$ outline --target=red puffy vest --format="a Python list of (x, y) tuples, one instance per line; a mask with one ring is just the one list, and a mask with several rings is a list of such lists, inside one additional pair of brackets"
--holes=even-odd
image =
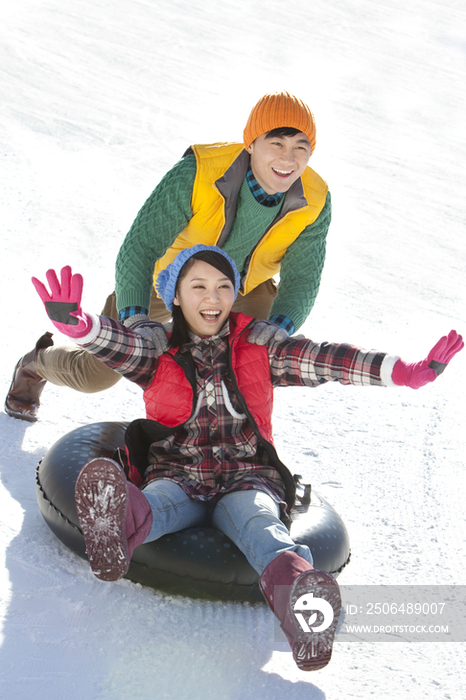
[[(253, 319), (242, 314), (230, 314), (230, 362), (239, 397), (243, 397), (244, 408), (256, 424), (262, 437), (273, 444), (271, 419), (273, 404), (273, 389), (271, 381), (269, 361), (266, 347), (248, 343), (246, 333), (242, 333)], [(197, 397), (183, 367), (177, 362), (175, 349), (161, 356), (155, 376), (151, 384), (144, 393), (147, 417), (165, 426), (172, 427), (184, 424), (192, 415)]]

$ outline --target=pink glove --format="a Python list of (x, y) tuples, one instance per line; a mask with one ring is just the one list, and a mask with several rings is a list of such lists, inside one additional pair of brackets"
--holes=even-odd
[(32, 281), (36, 290), (44, 304), (48, 315), (54, 326), (62, 333), (72, 338), (82, 338), (92, 329), (92, 321), (88, 314), (82, 312), (81, 305), (81, 300), (83, 285), (83, 277), (79, 274), (72, 274), (71, 266), (64, 266), (61, 271), (61, 281), (59, 282), (56, 272), (52, 269), (45, 272), (50, 288), (50, 294), (43, 283), (33, 276)]
[(392, 372), (392, 379), (394, 383), (400, 386), (408, 386), (414, 389), (417, 389), (435, 380), (439, 374), (441, 374), (454, 355), (460, 351), (464, 346), (463, 338), (456, 331), (452, 330), (448, 336), (443, 336), (429, 353), (426, 359), (420, 362), (408, 364), (402, 360), (398, 360), (395, 365)]

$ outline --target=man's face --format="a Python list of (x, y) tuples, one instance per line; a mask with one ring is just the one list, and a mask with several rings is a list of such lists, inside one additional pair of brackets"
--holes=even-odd
[(293, 136), (280, 136), (268, 137), (266, 133), (258, 137), (247, 149), (251, 156), (251, 166), (254, 176), (259, 184), (267, 194), (274, 194), (288, 191), (291, 186), (303, 173), (308, 163), (311, 153), (311, 148), (307, 136), (300, 132)]

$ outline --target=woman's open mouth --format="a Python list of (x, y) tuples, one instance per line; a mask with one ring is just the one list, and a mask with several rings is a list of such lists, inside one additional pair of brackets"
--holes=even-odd
[(201, 311), (200, 314), (205, 321), (209, 323), (211, 323), (216, 322), (221, 314), (221, 310), (204, 310), (206, 311)]

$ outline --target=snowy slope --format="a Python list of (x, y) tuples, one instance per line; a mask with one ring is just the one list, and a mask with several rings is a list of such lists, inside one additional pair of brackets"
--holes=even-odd
[[(466, 72), (466, 10), (462, 1), (322, 0), (214, 0), (76, 0), (72, 4), (53, 0), (4, 0), (0, 5), (0, 171), (2, 350), (1, 392), (6, 394), (15, 362), (48, 326), (29, 279), (51, 267), (69, 263), (84, 274), (87, 309), (98, 312), (113, 284), (113, 263), (120, 244), (144, 198), (190, 143), (240, 139), (250, 108), (263, 93), (288, 88), (313, 107), (318, 123), (318, 144), (311, 165), (329, 182), (335, 208), (319, 300), (303, 331), (314, 339), (345, 340), (419, 360), (450, 327), (466, 334), (465, 252)], [(140, 392), (122, 381), (107, 393), (85, 396), (47, 386), (39, 423), (31, 426), (0, 413), (0, 543), (3, 557), (0, 572), (0, 697), (5, 700), (170, 698), (196, 700), (301, 700), (462, 698), (466, 684), (463, 643), (337, 643), (330, 666), (312, 675), (297, 671), (283, 642), (274, 640), (272, 617), (264, 606), (200, 602), (161, 595), (126, 581), (108, 585), (94, 578), (86, 565), (57, 541), (40, 517), (35, 497), (34, 469), (48, 446), (73, 427), (100, 420), (132, 419), (143, 414)], [(283, 390), (276, 395), (275, 434), (280, 455), (338, 509), (350, 530), (354, 560), (339, 580), (342, 584), (465, 584), (464, 435), (466, 356), (463, 352), (437, 383), (418, 391), (324, 387), (317, 391)]]

